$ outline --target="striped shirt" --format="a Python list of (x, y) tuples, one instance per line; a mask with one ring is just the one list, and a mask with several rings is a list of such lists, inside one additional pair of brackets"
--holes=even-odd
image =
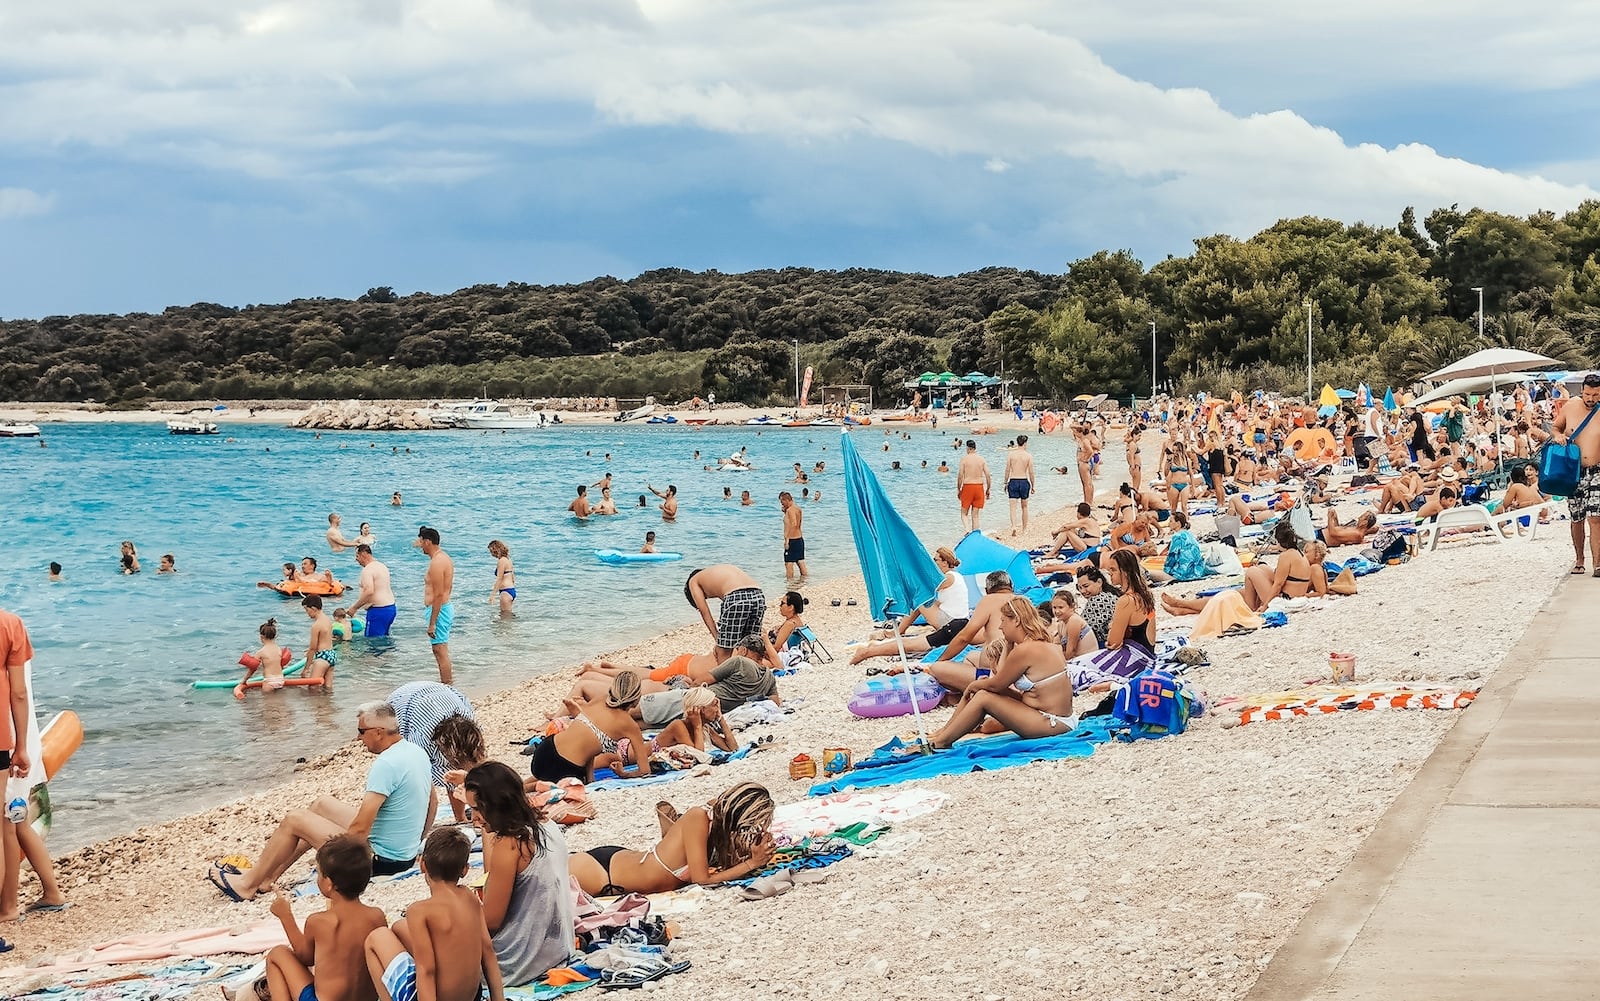
[(460, 714), (470, 719), (474, 718), (472, 706), (464, 696), (454, 688), (438, 682), (421, 681), (404, 684), (388, 696), (387, 701), (395, 712), (402, 737), (423, 749), (427, 754), (431, 763), (433, 784), (443, 785), (443, 778), (449, 766), (440, 755), (432, 740), (432, 734), (439, 724), (451, 715)]

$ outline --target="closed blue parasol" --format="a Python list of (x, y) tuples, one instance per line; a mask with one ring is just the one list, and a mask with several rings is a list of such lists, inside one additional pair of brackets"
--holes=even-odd
[[(843, 468), (851, 532), (868, 596), (868, 605), (876, 619), (895, 619), (933, 600), (944, 577), (916, 535), (892, 504), (877, 479), (856, 450), (847, 429), (842, 434)], [(903, 634), (895, 630), (903, 679), (924, 749), (927, 745), (911, 669), (903, 644)]]

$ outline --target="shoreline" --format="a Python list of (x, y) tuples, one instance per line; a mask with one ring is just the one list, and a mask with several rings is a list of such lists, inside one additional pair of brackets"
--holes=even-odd
[[(661, 985), (674, 996), (721, 1001), (805, 983), (808, 998), (916, 995), (1047, 997), (1070, 988), (1112, 996), (1159, 991), (1193, 999), (1241, 997), (1326, 884), (1344, 865), (1461, 713), (1349, 713), (1229, 729), (1203, 717), (1182, 738), (1100, 746), (1091, 757), (919, 782), (953, 797), (942, 810), (903, 827), (918, 843), (906, 855), (843, 862), (823, 886), (802, 888), (774, 902), (741, 903), (727, 890), (710, 891), (702, 908), (679, 919), (694, 969)], [(1458, 543), (1361, 582), (1361, 594), (1297, 616), (1289, 627), (1205, 643), (1213, 663), (1188, 676), (1212, 696), (1280, 690), (1324, 673), (1329, 648), (1356, 652), (1362, 681), (1393, 672), (1439, 678), (1492, 674), (1564, 576), (1566, 540), (1550, 532), (1526, 547)], [(216, 806), (98, 842), (57, 860), (64, 891), (76, 906), (64, 915), (38, 915), (4, 933), (20, 947), (12, 961), (72, 953), (129, 932), (254, 923), (266, 917), (266, 903), (228, 905), (203, 879), (205, 860), (235, 851), (253, 855), (282, 813), (320, 795), (355, 796), (369, 760), (352, 745), (307, 762), (294, 775)], [(642, 845), (654, 836), (653, 802), (700, 803), (737, 781), (762, 781), (780, 804), (804, 797), (807, 785), (787, 779), (788, 758), (831, 744), (863, 753), (910, 728), (910, 719), (856, 720), (841, 705), (862, 670), (849, 667), (845, 642), (871, 629), (861, 607), (831, 608), (831, 597), (863, 597), (860, 574), (808, 584), (806, 618), (836, 659), (779, 682), (785, 697), (808, 702), (786, 725), (755, 731), (775, 737), (775, 748), (668, 785), (595, 794), (600, 817), (565, 832), (573, 849), (602, 844)], [(474, 700), (492, 755), (525, 773), (527, 763), (509, 744), (527, 735), (570, 682), (570, 665)], [(705, 644), (704, 627), (689, 623), (608, 654), (622, 664), (654, 663)], [(376, 886), (369, 899), (393, 915), (419, 891), (404, 883)], [(1023, 545), (1041, 540), (1072, 506), (1037, 515)], [(838, 961), (820, 974), (809, 956), (823, 949)], [(985, 508), (990, 533), (1004, 524), (1004, 508)], [(1503, 582), (1514, 574), (1534, 586), (1507, 594)], [(1157, 907), (1148, 890), (1158, 884), (1170, 898)], [(315, 898), (296, 902), (297, 914), (316, 909)], [(29, 875), (23, 900), (37, 888)]]

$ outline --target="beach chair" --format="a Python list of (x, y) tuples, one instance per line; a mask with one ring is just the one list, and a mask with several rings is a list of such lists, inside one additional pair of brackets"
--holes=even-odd
[(788, 646), (799, 650), (808, 662), (815, 664), (820, 663), (831, 663), (834, 658), (821, 642), (810, 626), (802, 626), (792, 632), (788, 641)]
[[(1484, 533), (1495, 542), (1500, 543), (1507, 541), (1493, 515), (1481, 505), (1468, 505), (1447, 509), (1431, 519), (1419, 519), (1415, 522), (1418, 552), (1435, 550), (1448, 532), (1456, 531), (1456, 538), (1481, 539), (1485, 537)], [(1484, 532), (1462, 530), (1480, 529)]]
[[(1495, 528), (1507, 539), (1519, 538), (1530, 542), (1536, 539), (1542, 517), (1554, 517), (1559, 509), (1555, 500), (1549, 500), (1540, 504), (1511, 511), (1497, 511), (1490, 516)], [(1526, 533), (1521, 532), (1521, 521), (1525, 518), (1529, 519)]]

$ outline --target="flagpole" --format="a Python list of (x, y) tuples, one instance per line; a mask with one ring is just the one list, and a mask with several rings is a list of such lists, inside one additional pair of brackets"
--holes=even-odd
[(921, 713), (915, 685), (915, 669), (909, 664), (907, 652), (904, 646), (904, 637), (890, 613), (891, 598), (887, 598), (883, 611), (883, 618), (891, 622), (897, 645), (901, 667), (901, 673), (907, 684), (911, 707), (919, 739), (919, 748), (929, 749), (929, 743)]

